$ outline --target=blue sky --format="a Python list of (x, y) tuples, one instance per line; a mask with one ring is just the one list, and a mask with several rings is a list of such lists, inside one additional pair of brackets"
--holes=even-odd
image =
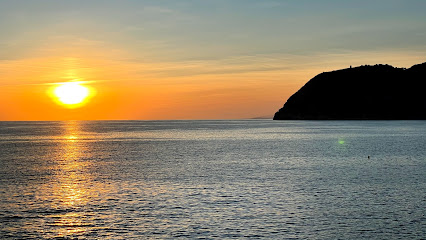
[(425, 51), (426, 29), (426, 1), (247, 1), (98, 1), (55, 1), (15, 0), (13, 1), (0, 1), (0, 26), (2, 33), (0, 38), (2, 58), (14, 58), (57, 38), (82, 39), (101, 42), (134, 52), (135, 57), (141, 57), (145, 54), (152, 58), (162, 60), (208, 59), (226, 58), (234, 56), (271, 55), (287, 54), (292, 55), (303, 55), (335, 53), (351, 51)]

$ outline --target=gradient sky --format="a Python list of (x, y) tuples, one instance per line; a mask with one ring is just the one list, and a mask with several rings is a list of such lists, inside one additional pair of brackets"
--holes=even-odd
[[(353, 66), (382, 63), (404, 68), (426, 61), (426, 1), (403, 0), (333, 1), (301, 0), (296, 1), (240, 0), (191, 1), (187, 0), (154, 1), (132, 0), (112, 1), (104, 0), (82, 1), (0, 0), (0, 120), (126, 119), (233, 119), (272, 116), (292, 94), (318, 73)], [(55, 103), (46, 93), (55, 83), (78, 80), (96, 90), (96, 95), (82, 108), (68, 109)]]

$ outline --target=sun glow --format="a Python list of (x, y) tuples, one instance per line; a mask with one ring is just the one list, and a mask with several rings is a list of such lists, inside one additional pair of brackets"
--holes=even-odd
[(54, 98), (56, 102), (69, 108), (75, 108), (84, 105), (87, 101), (90, 95), (94, 93), (88, 87), (84, 86), (79, 82), (65, 82), (67, 83), (62, 83), (51, 91), (50, 95)]

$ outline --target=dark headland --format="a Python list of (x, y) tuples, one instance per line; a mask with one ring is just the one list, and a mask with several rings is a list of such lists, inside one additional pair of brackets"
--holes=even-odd
[(282, 108), (274, 114), (274, 120), (426, 120), (426, 62), (421, 64), (415, 65), (408, 69), (402, 68), (397, 68), (387, 65), (362, 66), (321, 73), (310, 80), (305, 85), (289, 98)]

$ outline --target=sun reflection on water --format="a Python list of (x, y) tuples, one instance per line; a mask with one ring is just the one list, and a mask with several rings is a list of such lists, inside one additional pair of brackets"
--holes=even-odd
[(72, 237), (81, 236), (88, 232), (88, 226), (92, 225), (88, 216), (90, 213), (88, 206), (98, 199), (100, 192), (107, 190), (101, 182), (95, 180), (92, 169), (94, 165), (91, 146), (88, 142), (83, 140), (82, 122), (75, 121), (63, 122), (63, 134), (58, 140), (58, 147), (52, 156), (55, 166), (53, 178), (49, 186), (45, 187), (45, 191), (50, 192), (50, 194), (46, 194), (46, 200), (51, 203), (52, 214), (48, 218), (49, 225), (52, 226), (50, 233), (51, 237)]
[(75, 142), (78, 138), (79, 137), (72, 135), (68, 135), (70, 136), (66, 136), (65, 139), (69, 141), (67, 142)]

